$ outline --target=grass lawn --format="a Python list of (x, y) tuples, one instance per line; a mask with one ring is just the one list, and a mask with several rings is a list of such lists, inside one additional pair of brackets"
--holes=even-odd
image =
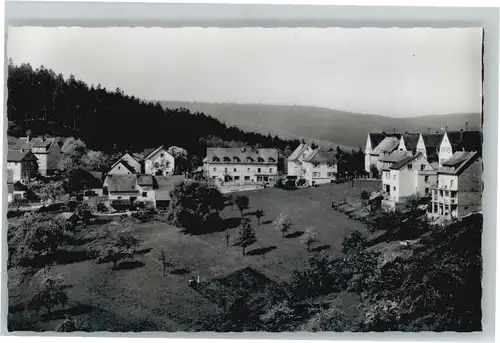
[[(354, 230), (364, 230), (363, 225), (331, 209), (331, 201), (361, 194), (361, 190), (378, 186), (379, 182), (357, 180), (353, 188), (350, 183), (340, 184), (330, 184), (315, 188), (288, 190), (271, 188), (241, 193), (250, 197), (250, 208), (245, 213), (255, 229), (258, 242), (247, 248), (247, 256), (242, 256), (240, 246), (226, 246), (223, 226), (214, 232), (201, 235), (183, 234), (179, 228), (160, 223), (150, 222), (137, 224), (134, 228), (135, 233), (142, 239), (141, 252), (133, 261), (123, 261), (119, 270), (112, 270), (110, 264), (99, 264), (81, 257), (72, 263), (60, 264), (53, 267), (51, 273), (63, 273), (70, 286), (67, 290), (70, 307), (43, 318), (43, 329), (52, 330), (64, 319), (64, 315), (68, 313), (85, 322), (92, 331), (127, 330), (131, 327), (139, 330), (186, 331), (199, 329), (197, 322), (206, 316), (212, 316), (222, 311), (213, 301), (187, 286), (189, 277), (199, 275), (202, 282), (221, 277), (248, 266), (275, 280), (284, 280), (290, 277), (293, 270), (304, 265), (308, 257), (323, 250), (333, 252), (340, 251), (343, 238)], [(11, 297), (11, 306), (32, 296), (34, 290), (41, 277), (42, 270), (20, 286), (13, 282), (11, 287), (17, 290), (15, 299)], [(288, 237), (282, 238), (281, 233), (274, 231), (271, 223), (281, 212), (289, 214), (294, 225)], [(311, 246), (313, 251), (307, 252), (306, 246), (300, 242), (300, 235), (309, 225), (318, 232), (318, 241)], [(231, 240), (236, 237), (240, 213), (235, 207), (233, 212), (228, 206), (222, 214), (228, 226), (233, 226)], [(174, 266), (169, 274), (163, 277), (159, 254), (161, 249), (165, 250)], [(69, 247), (76, 256), (86, 248), (86, 242)], [(259, 227), (253, 214), (256, 209), (263, 209), (265, 213)], [(99, 228), (87, 228), (87, 232)]]

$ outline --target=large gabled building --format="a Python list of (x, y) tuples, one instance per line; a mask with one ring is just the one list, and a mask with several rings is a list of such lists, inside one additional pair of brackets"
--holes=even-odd
[(288, 158), (287, 162), (288, 168), (287, 176), (297, 177), (299, 179), (304, 179), (306, 185), (314, 186), (315, 185), (329, 183), (337, 179), (338, 165), (335, 151), (331, 150), (326, 150), (325, 148), (304, 143), (302, 143)]
[(210, 178), (218, 182), (241, 184), (254, 184), (263, 183), (274, 180), (278, 175), (278, 151), (275, 149), (256, 149), (249, 147), (241, 148), (207, 148), (207, 155), (203, 161), (205, 174)]

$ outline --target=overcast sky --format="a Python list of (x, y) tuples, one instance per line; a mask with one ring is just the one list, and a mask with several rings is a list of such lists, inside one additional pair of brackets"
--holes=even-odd
[(54, 28), (24, 27), (9, 28), (7, 55), (17, 63), (30, 62), (34, 68), (42, 65), (66, 76), (72, 75), (90, 84), (100, 84), (112, 89), (119, 87), (128, 94), (151, 100), (178, 100), (189, 101), (311, 105), (349, 111), (403, 117), (421, 115), (481, 111), (481, 29), (418, 29), (286, 28)]

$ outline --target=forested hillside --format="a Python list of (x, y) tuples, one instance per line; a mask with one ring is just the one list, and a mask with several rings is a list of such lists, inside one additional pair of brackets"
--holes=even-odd
[(159, 103), (147, 102), (123, 93), (120, 89), (109, 90), (100, 86), (89, 85), (77, 79), (72, 75), (66, 78), (52, 70), (42, 67), (35, 69), (28, 64), (15, 65), (9, 60), (8, 73), (8, 105), (9, 135), (20, 136), (29, 132), (33, 135), (71, 136), (84, 140), (89, 149), (98, 150), (110, 153), (128, 150), (140, 151), (163, 144), (167, 146), (174, 145), (184, 148), (191, 154), (199, 157), (204, 156), (206, 144), (245, 145), (272, 147), (282, 150), (295, 148), (299, 144), (298, 140), (285, 140), (275, 137), (243, 131), (235, 127), (229, 127), (212, 117), (199, 112), (195, 113), (185, 109), (164, 109)]

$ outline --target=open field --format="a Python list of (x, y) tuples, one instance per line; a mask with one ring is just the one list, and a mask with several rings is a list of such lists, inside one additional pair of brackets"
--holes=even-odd
[[(197, 322), (205, 317), (214, 316), (222, 310), (213, 301), (187, 286), (189, 277), (199, 275), (201, 283), (222, 277), (248, 266), (274, 280), (283, 280), (289, 278), (293, 270), (302, 266), (310, 255), (326, 250), (333, 252), (340, 251), (342, 239), (354, 230), (364, 230), (363, 225), (331, 209), (331, 201), (350, 196), (359, 195), (362, 189), (371, 189), (378, 186), (378, 182), (357, 180), (353, 189), (350, 183), (325, 185), (317, 188), (286, 190), (271, 188), (242, 193), (250, 197), (250, 208), (243, 214), (252, 221), (258, 241), (246, 249), (248, 256), (242, 256), (240, 247), (230, 245), (226, 247), (224, 236), (225, 227), (233, 227), (231, 240), (236, 237), (240, 214), (235, 205), (234, 212), (228, 206), (224, 211), (225, 226), (203, 235), (189, 235), (182, 233), (180, 229), (166, 224), (151, 222), (137, 224), (133, 230), (142, 239), (141, 252), (134, 260), (122, 262), (117, 270), (112, 270), (109, 264), (97, 264), (87, 258), (84, 252), (88, 243), (84, 239), (87, 234), (99, 227), (90, 227), (81, 232), (80, 237), (68, 249), (70, 258), (63, 264), (54, 265), (50, 273), (64, 273), (68, 285), (69, 308), (57, 311), (49, 317), (44, 317), (42, 323), (44, 329), (53, 330), (67, 313), (86, 323), (88, 328), (94, 331), (127, 330), (132, 327), (137, 330), (161, 330), (165, 331), (194, 330), (200, 327)], [(44, 271), (40, 271), (20, 286), (12, 279), (9, 287), (11, 308), (21, 304), (31, 296)], [(274, 231), (270, 222), (276, 218), (280, 212), (290, 214), (294, 225), (288, 237), (282, 238), (281, 233)], [(318, 232), (318, 242), (311, 246), (311, 252), (307, 252), (306, 246), (300, 242), (300, 235), (309, 225)], [(159, 254), (162, 248), (167, 253), (173, 266), (171, 272), (163, 277)], [(259, 227), (253, 214), (256, 209), (262, 209), (266, 212)], [(10, 269), (9, 273), (12, 278), (17, 269)]]

